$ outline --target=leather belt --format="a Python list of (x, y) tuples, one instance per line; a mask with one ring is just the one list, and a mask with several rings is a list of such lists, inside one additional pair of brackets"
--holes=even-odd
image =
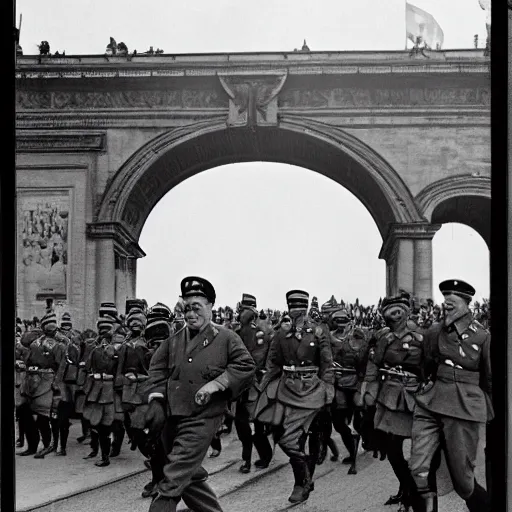
[(381, 375), (382, 380), (395, 380), (403, 382), (415, 381), (419, 381), (419, 377), (415, 374), (411, 372), (400, 369), (392, 368), (386, 369), (388, 368), (382, 368), (378, 370)]
[(437, 379), (446, 381), (451, 382), (459, 382), (472, 384), (479, 385), (480, 381), (480, 373), (477, 371), (473, 371), (460, 368), (454, 367), (444, 364), (440, 364), (438, 368), (437, 375)]
[(337, 366), (333, 366), (335, 367), (333, 368), (335, 373), (348, 374), (356, 374), (357, 372), (358, 371), (354, 368)]
[(40, 368), (37, 366), (29, 366), (27, 370), (28, 372), (37, 373), (54, 373), (54, 370), (50, 368)]
[(299, 379), (307, 377), (318, 374), (319, 368), (315, 366), (310, 366), (298, 367), (293, 365), (291, 366), (282, 366), (283, 371), (290, 377), (294, 379)]
[(109, 374), (101, 373), (95, 373), (92, 375), (94, 380), (112, 381), (114, 378), (114, 376)]

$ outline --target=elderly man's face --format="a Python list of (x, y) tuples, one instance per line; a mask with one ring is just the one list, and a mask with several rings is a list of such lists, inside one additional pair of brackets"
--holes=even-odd
[(213, 305), (207, 301), (207, 299), (201, 296), (191, 297), (185, 299), (185, 308), (184, 306), (185, 317), (188, 327), (194, 330), (201, 330), (212, 320), (212, 309)]

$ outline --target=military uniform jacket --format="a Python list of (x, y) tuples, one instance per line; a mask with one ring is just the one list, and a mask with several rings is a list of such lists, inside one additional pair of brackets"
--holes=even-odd
[[(380, 382), (378, 389), (377, 401), (391, 411), (413, 412), (414, 408), (414, 394), (418, 389), (423, 379), (424, 341), (423, 335), (408, 328), (400, 337), (386, 327), (375, 333), (376, 343), (372, 357), (368, 361), (366, 372), (365, 381), (372, 383)], [(379, 369), (401, 371), (408, 372), (409, 376), (398, 377), (384, 373), (379, 375)]]
[(434, 324), (426, 334), (426, 345), (425, 372), (434, 377), (434, 384), (430, 383), (416, 397), (418, 404), (429, 411), (451, 417), (478, 422), (490, 421), (494, 415), (492, 404), (492, 379), (490, 355), (491, 334), (475, 321), (473, 321), (470, 313), (448, 328), (441, 323)]
[(269, 349), (270, 349), (271, 333), (268, 329), (264, 330), (255, 323), (251, 321), (249, 324), (241, 326), (236, 330), (237, 334), (239, 335), (254, 361), (256, 365), (256, 370), (261, 370), (265, 368), (266, 361)]
[[(210, 324), (191, 339), (188, 327), (184, 327), (162, 342), (153, 355), (149, 370), (149, 378), (144, 389), (146, 400), (154, 393), (164, 397), (169, 406), (171, 416), (186, 417), (192, 416), (203, 417), (214, 417), (223, 414), (228, 400), (236, 399), (251, 383), (255, 372), (255, 364), (240, 337), (234, 332), (221, 326)], [(227, 389), (223, 392), (213, 393), (209, 402), (204, 405), (195, 404), (195, 396), (200, 387), (213, 380), (217, 380)]]
[(333, 362), (338, 363), (341, 367), (355, 370), (352, 372), (335, 371), (335, 387), (338, 389), (349, 389), (356, 390), (359, 383), (364, 379), (369, 349), (364, 333), (361, 329), (350, 326), (343, 332), (333, 331), (330, 333), (333, 358)]
[[(286, 405), (299, 408), (314, 409), (321, 408), (326, 402), (326, 385), (332, 385), (334, 378), (332, 368), (332, 353), (330, 343), (330, 339), (322, 327), (304, 318), (303, 323), (297, 325), (288, 332), (281, 327), (274, 336), (267, 359), (267, 372), (264, 376), (259, 386), (259, 390), (265, 390), (270, 400), (276, 395), (278, 401)], [(283, 366), (290, 367), (318, 367), (318, 373), (307, 380), (296, 378), (287, 371), (283, 371)], [(277, 391), (272, 391), (275, 386)]]

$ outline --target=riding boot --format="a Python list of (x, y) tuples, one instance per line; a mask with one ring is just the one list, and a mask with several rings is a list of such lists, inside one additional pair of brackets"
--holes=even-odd
[(22, 405), (23, 409), (20, 413), (20, 421), (23, 420), (26, 438), (27, 438), (27, 449), (18, 454), (24, 456), (32, 455), (36, 454), (38, 446), (40, 439), (40, 435), (36, 423), (33, 418), (29, 407), (23, 407)]
[(355, 434), (351, 437), (353, 437), (354, 448), (351, 466), (350, 467), (348, 471), (348, 475), (357, 474), (356, 462), (360, 438), (360, 434)]
[(469, 498), (465, 500), (468, 508), (470, 512), (490, 512), (491, 506), (489, 496), (486, 490), (475, 481), (474, 489), (473, 492)]
[(90, 431), (88, 423), (89, 422), (82, 417), (81, 419), (81, 423), (82, 435), (77, 438), (77, 442), (79, 443), (83, 443), (86, 439), (90, 437)]
[(292, 493), (288, 499), (292, 503), (299, 503), (307, 500), (311, 489), (311, 482), (307, 462), (302, 459), (291, 459), (290, 462), (294, 475), (294, 487)]
[(355, 440), (353, 435), (349, 428), (344, 429), (340, 435), (344, 444), (346, 448), (349, 453), (349, 456), (344, 458), (342, 461), (343, 464), (353, 464), (354, 459), (355, 455), (355, 446), (354, 442)]
[(113, 438), (112, 447), (110, 453), (110, 457), (115, 457), (119, 455), (121, 450), (122, 445), (125, 434), (125, 429), (123, 423), (117, 420), (113, 424)]
[(56, 455), (62, 456), (66, 456), (67, 454), (66, 450), (67, 446), (67, 442), (69, 434), (69, 429), (70, 425), (68, 421), (65, 421), (64, 424), (60, 425), (59, 433), (60, 437), (60, 450), (57, 451)]
[(98, 453), (99, 447), (99, 435), (97, 430), (91, 428), (90, 432), (91, 440), (90, 445), (91, 447), (91, 451), (88, 456), (84, 457), (84, 459), (87, 459), (96, 457)]
[(392, 505), (400, 503), (402, 499), (404, 494), (403, 489), (401, 484), (396, 495), (391, 495), (388, 500), (383, 504), (385, 505)]
[(109, 456), (111, 445), (111, 441), (109, 436), (107, 433), (101, 432), (99, 436), (99, 441), (101, 452), (101, 460), (94, 464), (99, 467), (104, 467), (110, 464)]
[(58, 418), (52, 418), (50, 421), (51, 426), (52, 440), (52, 444), (54, 448), (55, 451), (57, 451), (59, 442), (59, 424), (60, 422)]
[(264, 425), (256, 421), (254, 425), (255, 427), (255, 432), (252, 438), (253, 444), (259, 456), (259, 460), (255, 462), (255, 466), (261, 468), (268, 467), (272, 458), (273, 452), (272, 448), (264, 429)]
[(333, 440), (331, 436), (327, 441), (327, 445), (331, 451), (332, 452), (331, 461), (337, 461), (339, 458), (339, 451), (336, 444), (334, 440)]

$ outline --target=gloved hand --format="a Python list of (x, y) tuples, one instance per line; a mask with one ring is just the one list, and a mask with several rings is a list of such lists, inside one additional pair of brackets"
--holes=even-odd
[(335, 394), (335, 389), (333, 384), (326, 384), (326, 404), (331, 404), (333, 401)]
[(149, 429), (150, 433), (156, 433), (161, 432), (165, 424), (166, 416), (165, 404), (162, 399), (153, 399), (150, 403), (147, 411), (145, 417), (145, 426)]
[(195, 396), (195, 402), (199, 405), (206, 405), (209, 401), (213, 393), (225, 390), (225, 387), (216, 380), (212, 380), (206, 384), (201, 387), (197, 392)]

